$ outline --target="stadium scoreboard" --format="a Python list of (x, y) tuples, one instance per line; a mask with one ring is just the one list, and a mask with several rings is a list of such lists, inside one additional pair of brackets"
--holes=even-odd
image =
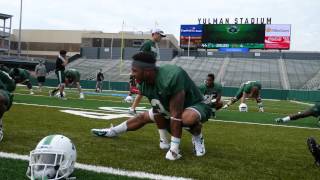
[(239, 48), (262, 49), (289, 49), (290, 45), (291, 25), (285, 24), (199, 24), (197, 25), (181, 25), (180, 36), (180, 47), (184, 49), (188, 48), (202, 48), (206, 49), (225, 48)]

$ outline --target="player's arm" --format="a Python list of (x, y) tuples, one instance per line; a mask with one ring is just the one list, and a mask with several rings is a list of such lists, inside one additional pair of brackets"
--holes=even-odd
[(176, 137), (177, 138), (181, 138), (182, 130), (182, 114), (184, 109), (183, 107), (185, 99), (185, 92), (186, 91), (182, 90), (178, 92), (170, 98), (170, 102), (169, 106), (171, 117), (170, 125), (172, 132), (172, 136)]
[(66, 66), (68, 63), (68, 58), (66, 56), (62, 58), (65, 60), (63, 62), (63, 66)]

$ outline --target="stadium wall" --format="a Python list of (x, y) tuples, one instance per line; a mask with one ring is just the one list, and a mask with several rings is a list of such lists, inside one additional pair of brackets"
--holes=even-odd
[[(295, 90), (288, 90), (268, 89), (262, 89), (262, 98), (267, 99), (287, 100), (306, 101), (312, 102), (319, 101), (320, 101), (320, 92), (318, 91)], [(103, 84), (103, 89), (105, 90), (109, 90), (128, 91), (129, 87), (127, 82), (112, 82), (104, 81)], [(235, 87), (223, 87), (223, 96), (229, 97), (233, 97), (239, 89)], [(86, 89), (95, 89), (96, 81), (85, 80), (81, 80), (81, 86)], [(58, 83), (57, 79), (47, 79), (45, 83), (46, 86), (56, 87)], [(36, 79), (31, 79), (32, 83), (37, 86), (37, 83)]]

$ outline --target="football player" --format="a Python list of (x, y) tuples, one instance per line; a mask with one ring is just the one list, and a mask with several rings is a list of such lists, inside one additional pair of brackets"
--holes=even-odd
[(155, 66), (155, 58), (148, 53), (140, 52), (133, 56), (132, 68), (132, 73), (135, 77), (139, 85), (140, 94), (148, 98), (152, 106), (150, 110), (139, 114), (120, 124), (114, 127), (102, 129), (94, 129), (90, 130), (96, 135), (99, 136), (114, 137), (126, 132), (138, 130), (148, 123), (156, 122), (159, 130), (164, 130), (160, 134), (160, 139), (163, 140), (168, 141), (166, 136), (167, 128), (171, 134), (171, 139), (170, 148), (166, 154), (165, 158), (171, 160), (176, 160), (182, 157), (180, 153), (180, 144), (182, 132), (182, 127), (187, 127), (189, 132), (192, 134), (192, 142), (196, 156), (203, 156), (205, 153), (204, 139), (202, 133), (202, 123), (206, 122), (211, 115), (211, 109), (209, 105), (204, 104), (202, 95), (199, 90), (189, 76), (182, 68), (175, 65), (165, 65), (158, 67)]
[(20, 71), (14, 70), (17, 74), (15, 74), (14, 78), (10, 76), (7, 72), (3, 71), (0, 70), (0, 142), (3, 138), (3, 119), (2, 121), (3, 114), (11, 108), (13, 100), (13, 91), (15, 90), (16, 86), (17, 83), (21, 83), (26, 81), (26, 79), (23, 79), (27, 77), (24, 71)]
[(205, 83), (199, 86), (199, 89), (200, 91), (203, 95), (206, 102), (211, 105), (212, 110), (212, 114), (214, 117), (215, 112), (220, 109), (223, 105), (223, 103), (221, 100), (222, 91), (222, 87), (220, 83), (218, 83), (214, 82), (215, 76), (214, 78), (214, 74), (208, 74)]
[(69, 69), (64, 72), (65, 79), (64, 77), (64, 83), (62, 83), (66, 85), (64, 86), (59, 86), (59, 87), (55, 89), (50, 92), (50, 96), (54, 96), (54, 94), (58, 91), (60, 91), (60, 98), (63, 99), (65, 98), (63, 94), (65, 86), (74, 86), (76, 86), (79, 92), (80, 98), (80, 99), (84, 99), (84, 95), (81, 88), (80, 81), (80, 73), (75, 69)]
[(26, 86), (30, 92), (31, 95), (35, 94), (34, 93), (32, 87), (32, 85), (29, 78), (30, 78), (30, 74), (28, 70), (20, 68), (14, 68), (9, 71), (9, 75), (14, 79), (16, 83), (20, 83), (21, 84), (26, 85)]
[(303, 118), (311, 116), (318, 117), (320, 116), (320, 102), (317, 102), (315, 105), (301, 113), (298, 113), (294, 114), (281, 118), (277, 118), (274, 120), (278, 123), (285, 123), (291, 121), (297, 120)]
[(241, 85), (234, 98), (233, 96), (230, 101), (222, 107), (225, 109), (236, 102), (240, 99), (241, 99), (241, 104), (245, 104), (246, 98), (252, 98), (256, 100), (260, 112), (264, 112), (264, 108), (262, 103), (261, 94), (261, 83), (257, 81), (248, 81), (242, 84)]

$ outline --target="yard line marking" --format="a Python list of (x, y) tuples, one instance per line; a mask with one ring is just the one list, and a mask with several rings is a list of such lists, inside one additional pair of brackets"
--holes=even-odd
[(316, 130), (320, 130), (320, 128), (318, 128), (305, 127), (297, 126), (285, 125), (271, 124), (267, 124), (259, 123), (249, 122), (233, 121), (219, 120), (213, 119), (209, 119), (209, 121), (214, 122), (219, 122), (232, 123), (241, 124), (256, 125), (265, 126), (280, 127), (292, 128), (305, 129)]
[(31, 106), (46, 107), (54, 108), (67, 109), (83, 110), (90, 111), (105, 112), (105, 110), (93, 109), (78, 108), (72, 107), (61, 106), (47, 105), (35, 104), (27, 103), (23, 103), (13, 102), (13, 104), (22, 105)]
[[(158, 174), (154, 174), (141, 171), (129, 171), (120, 169), (116, 169), (111, 167), (98, 166), (85, 164), (80, 163), (76, 163), (75, 166), (76, 169), (80, 169), (93, 172), (109, 174), (116, 175), (131, 177), (140, 178), (156, 179), (161, 180), (191, 180), (191, 178), (178, 177), (174, 176), (167, 176)], [(1, 158), (14, 159), (20, 160), (29, 161), (29, 157), (26, 155), (21, 155), (14, 153), (12, 153), (0, 152), (0, 156)]]
[(297, 104), (301, 104), (304, 105), (313, 106), (314, 104), (302, 102), (291, 100), (289, 101)]
[[(106, 100), (96, 99), (92, 98), (94, 99), (88, 98), (90, 99), (86, 98), (83, 100), (88, 101), (93, 101), (108, 102), (124, 103), (126, 102), (119, 100), (121, 101), (117, 100)], [(54, 98), (59, 99), (55, 97), (45, 96), (47, 95), (35, 94), (33, 95), (21, 93), (17, 93), (15, 92), (14, 94), (25, 96), (32, 96), (41, 97)], [(149, 105), (150, 103), (141, 102), (140, 104)], [(66, 98), (69, 99), (79, 99), (77, 98)], [(90, 96), (93, 97), (99, 97), (97, 96)]]
[[(234, 123), (241, 124), (258, 125), (265, 126), (282, 127), (292, 128), (305, 129), (316, 130), (320, 130), (320, 128), (303, 127), (299, 126), (282, 125), (274, 124), (267, 124), (259, 123), (249, 122), (231, 121), (221, 120), (213, 119), (209, 119), (209, 121), (214, 122), (219, 122)], [(83, 110), (88, 111), (105, 112), (107, 112), (104, 110), (89, 109), (81, 108), (68, 107), (58, 106), (46, 105), (34, 104), (22, 103), (18, 103), (14, 102), (14, 104), (23, 105), (31, 106), (48, 107), (56, 108), (67, 109)]]

